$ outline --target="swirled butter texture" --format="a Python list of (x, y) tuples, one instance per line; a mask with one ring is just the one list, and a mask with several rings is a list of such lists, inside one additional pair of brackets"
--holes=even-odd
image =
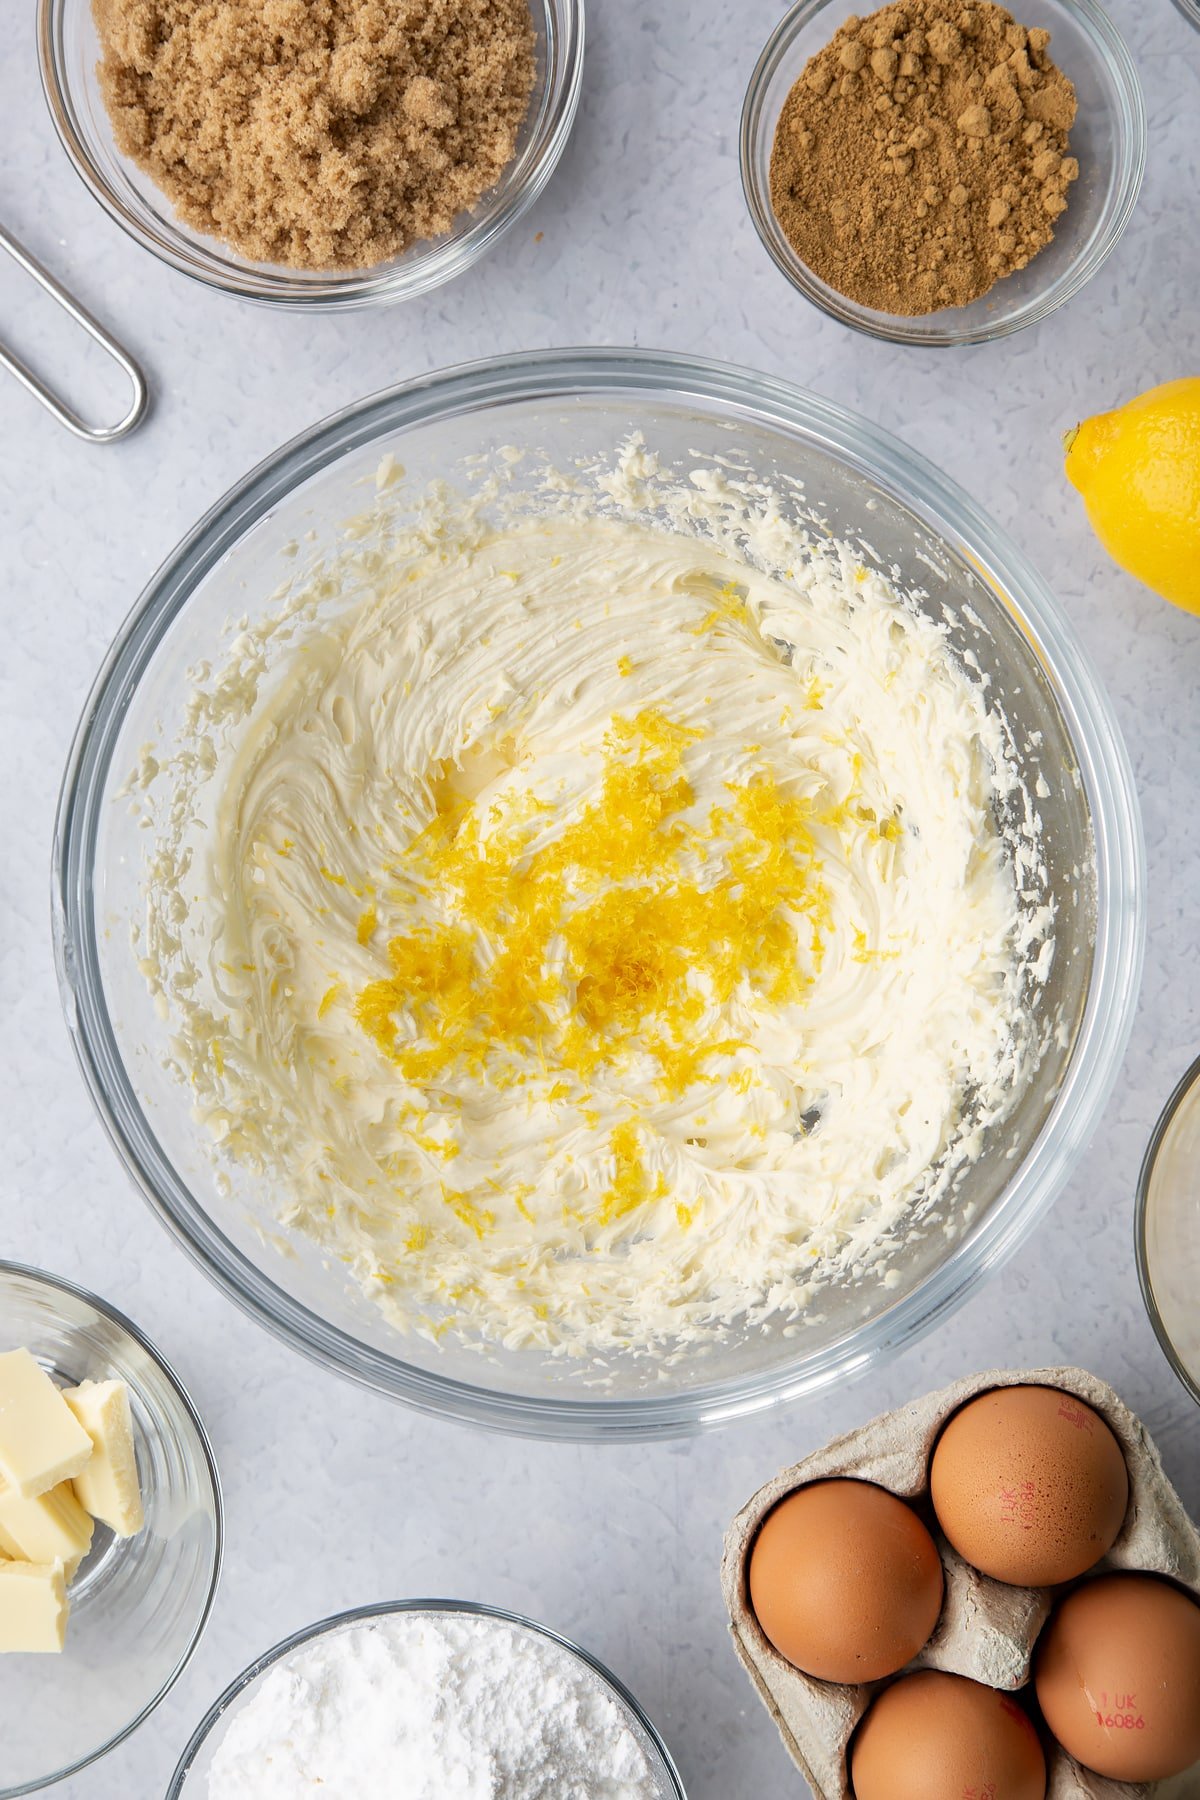
[[(775, 514), (740, 505), (737, 537), (711, 528), (732, 503), (716, 489), (707, 510), (690, 497), (685, 530), (583, 507), (478, 514), (442, 495), (421, 523), (321, 574), (322, 614), (267, 670), (266, 637), (240, 641), (239, 729), (192, 756), (219, 795), (199, 863), (160, 841), (151, 871), (144, 967), (176, 1026), (176, 1057), (225, 1155), (271, 1176), (286, 1220), (345, 1263), (394, 1320), (417, 1330), (578, 1352), (693, 1340), (748, 1318), (798, 1314), (821, 1276), (870, 1260), (916, 1204), (947, 1195), (1019, 1088), (1028, 1053), (1023, 990), (1048, 964), (1052, 941), (1019, 912), (1014, 858), (996, 816), (1018, 787), (999, 718), (949, 648), (946, 632), (843, 546), (814, 544)], [(203, 948), (191, 947), (179, 904), (184, 869), (204, 916)]]

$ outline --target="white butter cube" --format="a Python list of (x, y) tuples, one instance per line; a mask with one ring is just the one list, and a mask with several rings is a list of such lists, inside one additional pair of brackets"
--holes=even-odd
[(0, 1562), (0, 1652), (60, 1652), (63, 1648), (69, 1608), (62, 1564), (36, 1564), (20, 1561)]
[(63, 1399), (59, 1391), (26, 1348), (0, 1354), (0, 1474), (6, 1486), (28, 1500), (79, 1474), (92, 1454), (92, 1441)]
[(74, 1479), (75, 1495), (91, 1515), (110, 1527), (117, 1537), (133, 1536), (143, 1528), (144, 1516), (138, 1480), (131, 1411), (127, 1386), (119, 1380), (100, 1382), (86, 1381), (76, 1388), (64, 1390), (64, 1400), (93, 1443), (93, 1454), (80, 1475)]
[(0, 1547), (9, 1557), (35, 1564), (63, 1563), (67, 1581), (72, 1579), (92, 1542), (93, 1520), (78, 1500), (71, 1483), (65, 1482), (48, 1492), (30, 1499), (24, 1499), (10, 1488), (0, 1493)]

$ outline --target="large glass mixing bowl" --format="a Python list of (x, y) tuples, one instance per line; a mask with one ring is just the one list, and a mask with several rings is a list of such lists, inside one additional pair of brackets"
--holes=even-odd
[[(682, 1432), (768, 1407), (865, 1369), (934, 1324), (1015, 1247), (1068, 1178), (1112, 1088), (1135, 1006), (1143, 931), (1143, 852), (1131, 774), (1107, 701), (1061, 610), (1023, 556), (954, 484), (903, 446), (833, 405), (771, 378), (675, 356), (612, 350), (536, 353), (469, 366), (413, 382), (353, 406), (287, 445), (232, 490), (195, 528), (150, 583), (109, 653), (89, 698), (68, 765), (56, 832), (54, 924), (62, 993), (75, 1048), (101, 1117), (136, 1182), (186, 1250), (240, 1305), (296, 1347), (365, 1384), (435, 1413), (547, 1436), (587, 1438)], [(296, 568), (297, 546), (330, 545), (389, 450), (412, 476), (469, 480), (471, 470), (511, 445), (565, 461), (605, 458), (632, 432), (641, 431), (667, 469), (730, 459), (796, 493), (794, 507), (926, 596), (922, 604), (948, 621), (953, 644), (973, 656), (1007, 714), (1030, 791), (1041, 792), (1047, 895), (1057, 909), (1057, 950), (1040, 1005), (1054, 1041), (1002, 1128), (992, 1132), (948, 1216), (913, 1219), (880, 1267), (827, 1288), (797, 1326), (762, 1326), (677, 1358), (613, 1357), (601, 1384), (590, 1365), (401, 1334), (313, 1245), (282, 1232), (251, 1177), (220, 1180), (186, 1092), (163, 1068), (167, 1037), (130, 948), (130, 927), (140, 914), (145, 835), (119, 794), (145, 743), (162, 739), (184, 712), (191, 668), (216, 656), (226, 621), (261, 608)]]

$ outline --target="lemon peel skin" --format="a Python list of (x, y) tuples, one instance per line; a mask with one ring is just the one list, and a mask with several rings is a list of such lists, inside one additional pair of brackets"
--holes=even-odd
[(1151, 389), (1116, 409), (1087, 418), (1063, 437), (1066, 476), (1082, 497), (1096, 537), (1119, 566), (1157, 594), (1186, 611), (1200, 615), (1200, 376), (1182, 378)]

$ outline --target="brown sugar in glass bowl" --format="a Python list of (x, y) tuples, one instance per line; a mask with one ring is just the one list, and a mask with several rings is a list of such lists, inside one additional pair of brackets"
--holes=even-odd
[(864, 19), (848, 18), (795, 82), (778, 120), (771, 159), (770, 200), (786, 237), (803, 261), (840, 292), (876, 310), (918, 314), (971, 303), (1046, 247), (1080, 169), (1067, 140), (1077, 109), (1075, 90), (1051, 59), (1049, 31), (1025, 27), (992, 0), (962, 6), (941, 0), (895, 0)]
[[(1125, 44), (1099, 0), (1008, 0), (1025, 28), (1049, 32), (1050, 56), (1077, 90), (1078, 110), (1070, 135), (1070, 152), (1080, 165), (1079, 178), (1068, 184), (1068, 206), (1054, 221), (1051, 243), (975, 300), (919, 312), (909, 299), (905, 313), (867, 304), (840, 292), (789, 243), (771, 200), (771, 164), (777, 130), (793, 88), (850, 18), (868, 11), (849, 0), (795, 0), (765, 44), (747, 87), (740, 132), (741, 173), (752, 224), (776, 265), (801, 294), (838, 321), (890, 342), (938, 346), (984, 342), (1034, 324), (1078, 292), (1107, 258), (1132, 213), (1144, 171), (1146, 140), (1145, 115), (1136, 71)], [(881, 85), (869, 58), (893, 45), (862, 45), (871, 81)], [(941, 9), (951, 23), (967, 8), (965, 0), (951, 0)], [(886, 127), (881, 141), (869, 124), (870, 148), (895, 149)], [(989, 202), (980, 226), (986, 237)], [(887, 57), (878, 58), (887, 77)], [(903, 50), (896, 52), (898, 77)]]
[(223, 239), (246, 258), (313, 269), (372, 266), (403, 251), (414, 241), (440, 236), (494, 184), (512, 158), (535, 80), (534, 30), (526, 0), (192, 0), (92, 0), (102, 51), (98, 77), (118, 147), (149, 174), (187, 224)]
[[(128, 233), (170, 266), (210, 286), (260, 302), (307, 310), (348, 310), (412, 298), (460, 274), (484, 254), (528, 211), (546, 187), (565, 148), (579, 103), (584, 49), (584, 0), (521, 0), (523, 15), (532, 21), (533, 86), (511, 159), (474, 205), (453, 215), (448, 231), (433, 237), (412, 237), (407, 247), (368, 264), (360, 259), (360, 249), (344, 238), (339, 262), (318, 269), (293, 262), (256, 260), (223, 238), (186, 221), (150, 174), (121, 149), (101, 89), (99, 68), (104, 56), (90, 0), (37, 0), (39, 61), (47, 103), (59, 137), (90, 193)], [(408, 102), (419, 115), (426, 100), (435, 111), (439, 96), (418, 82)], [(449, 17), (436, 0), (419, 0), (422, 12)], [(403, 9), (389, 0), (388, 17), (394, 22)], [(324, 0), (315, 0), (311, 12), (328, 11)], [(424, 125), (437, 131), (431, 112)], [(342, 71), (353, 87), (350, 65)], [(456, 126), (441, 127), (452, 139)]]

